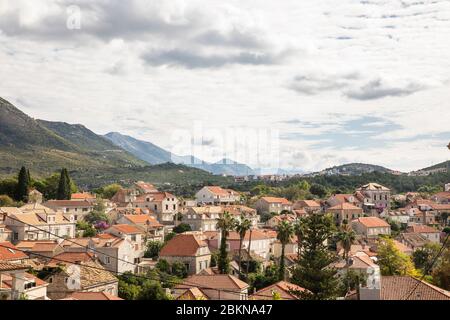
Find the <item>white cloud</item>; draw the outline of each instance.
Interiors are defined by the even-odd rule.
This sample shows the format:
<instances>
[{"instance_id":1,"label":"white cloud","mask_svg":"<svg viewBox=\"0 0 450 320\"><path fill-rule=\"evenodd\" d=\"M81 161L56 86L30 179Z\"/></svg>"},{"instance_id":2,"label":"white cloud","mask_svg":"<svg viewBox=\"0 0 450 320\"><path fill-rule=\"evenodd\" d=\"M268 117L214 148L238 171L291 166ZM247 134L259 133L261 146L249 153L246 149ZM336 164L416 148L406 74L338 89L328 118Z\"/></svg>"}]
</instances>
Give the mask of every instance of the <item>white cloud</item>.
<instances>
[{"instance_id":1,"label":"white cloud","mask_svg":"<svg viewBox=\"0 0 450 320\"><path fill-rule=\"evenodd\" d=\"M347 161L371 162L399 169L416 169L447 158L448 150L439 147L448 130L450 91L450 43L450 3L446 1L364 1L342 0L337 7L335 0L299 1L252 0L244 1L172 1L40 0L28 1L0 0L0 95L10 100L34 117L83 124L97 132L118 131L171 148L171 135L175 129L191 130L196 120L214 128L270 128L293 138L280 140L282 165L313 170ZM66 29L68 6L74 4L81 8L81 30ZM345 128L346 123L369 115L385 121L374 121L366 128ZM350 143L359 134L379 128L374 138L379 144ZM343 136L344 146L333 145L328 135L334 131ZM220 150L216 148L204 156L210 161L219 160ZM387 121L393 122L394 129L382 133Z\"/></svg>"}]
</instances>

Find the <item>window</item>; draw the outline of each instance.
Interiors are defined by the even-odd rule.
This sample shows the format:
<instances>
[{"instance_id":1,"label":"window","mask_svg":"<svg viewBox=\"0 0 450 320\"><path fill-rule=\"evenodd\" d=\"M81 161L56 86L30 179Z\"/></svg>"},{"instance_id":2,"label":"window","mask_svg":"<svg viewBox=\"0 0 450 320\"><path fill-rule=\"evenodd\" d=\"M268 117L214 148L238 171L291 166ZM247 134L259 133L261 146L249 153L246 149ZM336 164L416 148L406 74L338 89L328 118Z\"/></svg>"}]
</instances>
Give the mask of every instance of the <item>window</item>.
<instances>
[{"instance_id":1,"label":"window","mask_svg":"<svg viewBox=\"0 0 450 320\"><path fill-rule=\"evenodd\" d=\"M166 204L166 210L168 210L169 209L169 205Z\"/></svg>"},{"instance_id":2,"label":"window","mask_svg":"<svg viewBox=\"0 0 450 320\"><path fill-rule=\"evenodd\" d=\"M174 204L173 206L173 210L176 210L176 205Z\"/></svg>"},{"instance_id":3,"label":"window","mask_svg":"<svg viewBox=\"0 0 450 320\"><path fill-rule=\"evenodd\" d=\"M131 239L132 241L136 241L136 235L131 235Z\"/></svg>"},{"instance_id":4,"label":"window","mask_svg":"<svg viewBox=\"0 0 450 320\"><path fill-rule=\"evenodd\" d=\"M83 212L87 212L88 210L88 208L83 208L82 210Z\"/></svg>"},{"instance_id":5,"label":"window","mask_svg":"<svg viewBox=\"0 0 450 320\"><path fill-rule=\"evenodd\" d=\"M157 210L157 205L155 204L154 206L154 210Z\"/></svg>"},{"instance_id":6,"label":"window","mask_svg":"<svg viewBox=\"0 0 450 320\"><path fill-rule=\"evenodd\" d=\"M78 220L78 216L76 214L74 217L75 220Z\"/></svg>"},{"instance_id":7,"label":"window","mask_svg":"<svg viewBox=\"0 0 450 320\"><path fill-rule=\"evenodd\" d=\"M110 257L106 256L104 259L104 260L106 264L110 264Z\"/></svg>"},{"instance_id":8,"label":"window","mask_svg":"<svg viewBox=\"0 0 450 320\"><path fill-rule=\"evenodd\" d=\"M75 208L74 211L77 212L78 210L78 208Z\"/></svg>"}]
</instances>

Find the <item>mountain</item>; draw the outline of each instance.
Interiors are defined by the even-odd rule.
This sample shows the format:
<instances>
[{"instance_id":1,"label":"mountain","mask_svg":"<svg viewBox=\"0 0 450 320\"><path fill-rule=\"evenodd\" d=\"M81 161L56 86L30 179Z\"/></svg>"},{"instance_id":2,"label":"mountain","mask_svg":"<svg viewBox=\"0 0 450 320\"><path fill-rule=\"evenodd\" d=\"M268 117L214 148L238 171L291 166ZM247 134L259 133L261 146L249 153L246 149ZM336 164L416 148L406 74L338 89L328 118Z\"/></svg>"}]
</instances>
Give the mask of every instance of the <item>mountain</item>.
<instances>
[{"instance_id":1,"label":"mountain","mask_svg":"<svg viewBox=\"0 0 450 320\"><path fill-rule=\"evenodd\" d=\"M447 171L450 167L450 160L428 167L417 171L429 171L439 169L447 169Z\"/></svg>"},{"instance_id":2,"label":"mountain","mask_svg":"<svg viewBox=\"0 0 450 320\"><path fill-rule=\"evenodd\" d=\"M347 175L351 176L360 175L367 173L375 172L388 173L394 173L394 171L390 169L381 166L369 164L357 163L349 163L351 164L346 164L325 169L319 172L308 174L308 176L325 175Z\"/></svg>"},{"instance_id":3,"label":"mountain","mask_svg":"<svg viewBox=\"0 0 450 320\"><path fill-rule=\"evenodd\" d=\"M197 158L193 156L181 156L174 154L159 147L152 143L144 141L125 135L115 132L111 132L104 136L117 146L122 148L138 158L151 164L160 164L170 162L177 164L181 164L206 171L216 175L227 175L234 176L255 174L254 170L248 166L228 159L222 159L221 161L214 163L209 163Z\"/></svg>"},{"instance_id":4,"label":"mountain","mask_svg":"<svg viewBox=\"0 0 450 320\"><path fill-rule=\"evenodd\" d=\"M34 176L45 176L66 167L79 184L93 186L98 186L105 183L133 180L147 180L156 183L175 183L179 181L192 184L208 181L223 182L222 177L215 177L207 172L181 165L163 166L152 166L112 142L81 125L33 119L5 100L0 97L0 177L10 176L18 172L19 168L23 165L30 169Z\"/></svg>"}]
</instances>

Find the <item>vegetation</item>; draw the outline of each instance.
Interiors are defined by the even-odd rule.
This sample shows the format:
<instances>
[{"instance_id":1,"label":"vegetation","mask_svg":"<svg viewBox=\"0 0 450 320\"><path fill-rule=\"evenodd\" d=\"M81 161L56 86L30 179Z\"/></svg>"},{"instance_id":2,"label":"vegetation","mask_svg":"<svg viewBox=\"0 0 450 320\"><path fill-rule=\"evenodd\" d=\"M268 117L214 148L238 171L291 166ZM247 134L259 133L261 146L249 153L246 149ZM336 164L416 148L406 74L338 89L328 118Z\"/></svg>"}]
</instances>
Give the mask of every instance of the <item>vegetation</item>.
<instances>
[{"instance_id":1,"label":"vegetation","mask_svg":"<svg viewBox=\"0 0 450 320\"><path fill-rule=\"evenodd\" d=\"M343 224L340 229L337 235L337 239L338 241L341 245L344 250L344 258L348 264L348 262L350 249L351 249L351 245L355 242L356 238L356 234L348 224Z\"/></svg>"},{"instance_id":2,"label":"vegetation","mask_svg":"<svg viewBox=\"0 0 450 320\"><path fill-rule=\"evenodd\" d=\"M0 207L10 207L15 206L16 203L15 202L12 198L7 195L0 195Z\"/></svg>"},{"instance_id":3,"label":"vegetation","mask_svg":"<svg viewBox=\"0 0 450 320\"><path fill-rule=\"evenodd\" d=\"M98 196L104 199L111 199L118 191L122 189L122 186L114 183L114 184L107 185L96 189L94 191Z\"/></svg>"},{"instance_id":4,"label":"vegetation","mask_svg":"<svg viewBox=\"0 0 450 320\"><path fill-rule=\"evenodd\" d=\"M149 241L147 244L147 249L144 254L144 257L147 258L156 258L158 257L161 250L164 245L165 244L160 241Z\"/></svg>"},{"instance_id":5,"label":"vegetation","mask_svg":"<svg viewBox=\"0 0 450 320\"><path fill-rule=\"evenodd\" d=\"M111 221L110 217L105 213L105 207L104 203L101 199L97 199L96 203L92 211L84 217L85 221L91 224L97 224L101 222L106 222L104 223L109 224Z\"/></svg>"},{"instance_id":6,"label":"vegetation","mask_svg":"<svg viewBox=\"0 0 450 320\"><path fill-rule=\"evenodd\" d=\"M414 264L409 256L401 252L395 245L394 240L384 237L380 237L378 248L378 252L377 256L380 269L382 275L386 276L399 275L403 276L406 275L415 277L420 276L420 272L419 272L414 268Z\"/></svg>"},{"instance_id":7,"label":"vegetation","mask_svg":"<svg viewBox=\"0 0 450 320\"><path fill-rule=\"evenodd\" d=\"M259 290L266 287L271 285L279 281L279 269L274 263L266 268L264 272L251 273L248 275L247 282L249 283L250 287L250 291L251 293L254 289Z\"/></svg>"},{"instance_id":8,"label":"vegetation","mask_svg":"<svg viewBox=\"0 0 450 320\"><path fill-rule=\"evenodd\" d=\"M338 296L338 290L339 282L336 276L337 271L329 265L336 260L336 256L328 250L326 243L333 235L335 231L334 226L333 217L329 215L312 215L304 218L304 232L302 240L302 251L296 265L293 270L292 282L308 290L307 291L294 293L302 299L315 300L324 300L333 299Z\"/></svg>"},{"instance_id":9,"label":"vegetation","mask_svg":"<svg viewBox=\"0 0 450 320\"><path fill-rule=\"evenodd\" d=\"M180 234L185 232L190 231L192 230L189 224L183 223L182 223L177 226L173 228L173 232Z\"/></svg>"},{"instance_id":10,"label":"vegetation","mask_svg":"<svg viewBox=\"0 0 450 320\"><path fill-rule=\"evenodd\" d=\"M291 223L290 223L286 221L282 221L278 224L277 229L277 239L280 241L281 245L281 253L279 265L279 280L284 280L285 278L285 263L284 259L285 255L285 246L290 242L291 238L294 234L294 229Z\"/></svg>"},{"instance_id":11,"label":"vegetation","mask_svg":"<svg viewBox=\"0 0 450 320\"><path fill-rule=\"evenodd\" d=\"M92 237L96 236L97 232L95 228L91 225L93 224L88 223L85 221L78 221L76 226L77 230L81 230L83 231L82 236L85 237Z\"/></svg>"},{"instance_id":12,"label":"vegetation","mask_svg":"<svg viewBox=\"0 0 450 320\"><path fill-rule=\"evenodd\" d=\"M58 184L57 197L58 200L70 200L71 198L72 191L71 190L71 182L67 169L63 168L61 171L59 182Z\"/></svg>"},{"instance_id":13,"label":"vegetation","mask_svg":"<svg viewBox=\"0 0 450 320\"><path fill-rule=\"evenodd\" d=\"M146 276L141 277L135 275L130 272L127 272L123 274L118 276L119 280L119 297L120 297L126 300L169 300L170 298L165 292L162 286L160 281L156 280L158 278L158 274L153 273L149 272Z\"/></svg>"},{"instance_id":14,"label":"vegetation","mask_svg":"<svg viewBox=\"0 0 450 320\"><path fill-rule=\"evenodd\" d=\"M18 175L18 182L17 186L15 200L20 201L26 202L28 198L28 193L30 186L30 177L29 173L26 169L25 167L22 167Z\"/></svg>"},{"instance_id":15,"label":"vegetation","mask_svg":"<svg viewBox=\"0 0 450 320\"><path fill-rule=\"evenodd\" d=\"M251 226L251 221L247 219L244 215L241 215L240 220L240 221L235 224L235 227L236 231L239 235L239 249L238 264L238 268L239 276L242 277L241 271L242 265L242 249L243 241L248 230L250 230Z\"/></svg>"},{"instance_id":16,"label":"vegetation","mask_svg":"<svg viewBox=\"0 0 450 320\"><path fill-rule=\"evenodd\" d=\"M218 260L218 269L221 274L228 274L230 271L229 259L227 250L226 246L227 242L227 238L230 231L234 229L235 225L235 219L231 216L229 212L225 211L222 216L218 220L217 224L217 228L221 233L221 237L220 250Z\"/></svg>"}]
</instances>

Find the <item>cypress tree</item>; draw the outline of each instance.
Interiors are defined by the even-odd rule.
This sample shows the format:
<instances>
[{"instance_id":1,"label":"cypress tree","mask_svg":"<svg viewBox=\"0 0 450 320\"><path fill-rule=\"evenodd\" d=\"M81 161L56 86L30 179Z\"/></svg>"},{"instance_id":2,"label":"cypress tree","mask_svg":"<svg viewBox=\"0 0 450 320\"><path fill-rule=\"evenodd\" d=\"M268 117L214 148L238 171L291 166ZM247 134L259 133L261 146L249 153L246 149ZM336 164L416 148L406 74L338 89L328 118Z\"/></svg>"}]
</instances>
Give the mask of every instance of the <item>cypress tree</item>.
<instances>
[{"instance_id":1,"label":"cypress tree","mask_svg":"<svg viewBox=\"0 0 450 320\"><path fill-rule=\"evenodd\" d=\"M17 201L26 201L28 197L28 195L29 183L30 183L26 168L23 166L20 171L18 177L18 182L16 192L16 197L15 197Z\"/></svg>"},{"instance_id":2,"label":"cypress tree","mask_svg":"<svg viewBox=\"0 0 450 320\"><path fill-rule=\"evenodd\" d=\"M57 199L60 200L70 200L71 198L71 183L70 178L68 172L66 168L63 168L61 171L58 187L57 194Z\"/></svg>"}]
</instances>

